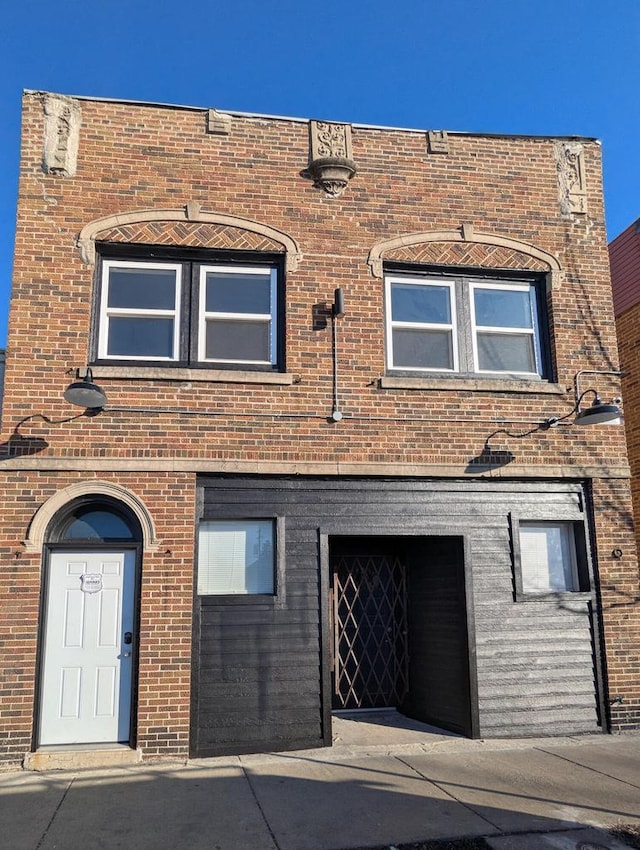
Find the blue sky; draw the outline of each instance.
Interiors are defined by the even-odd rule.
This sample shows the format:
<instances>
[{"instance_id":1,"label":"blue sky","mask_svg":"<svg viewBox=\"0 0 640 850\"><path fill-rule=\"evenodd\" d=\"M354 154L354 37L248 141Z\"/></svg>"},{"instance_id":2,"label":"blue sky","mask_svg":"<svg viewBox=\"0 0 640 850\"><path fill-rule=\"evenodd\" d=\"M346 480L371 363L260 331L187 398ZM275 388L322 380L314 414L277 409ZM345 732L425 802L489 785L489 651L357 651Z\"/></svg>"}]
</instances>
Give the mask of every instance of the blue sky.
<instances>
[{"instance_id":1,"label":"blue sky","mask_svg":"<svg viewBox=\"0 0 640 850\"><path fill-rule=\"evenodd\" d=\"M291 0L184 0L180 3L157 0L64 0L57 4L40 0L8 0L3 8L0 49L0 346L4 344L10 285L18 170L21 91L26 88L72 94L185 104L232 110L405 127L481 132L599 137L603 141L606 212L610 239L640 216L640 174L638 144L640 133L640 3L636 0L481 0L345 0L341 3L307 3Z\"/></svg>"}]
</instances>

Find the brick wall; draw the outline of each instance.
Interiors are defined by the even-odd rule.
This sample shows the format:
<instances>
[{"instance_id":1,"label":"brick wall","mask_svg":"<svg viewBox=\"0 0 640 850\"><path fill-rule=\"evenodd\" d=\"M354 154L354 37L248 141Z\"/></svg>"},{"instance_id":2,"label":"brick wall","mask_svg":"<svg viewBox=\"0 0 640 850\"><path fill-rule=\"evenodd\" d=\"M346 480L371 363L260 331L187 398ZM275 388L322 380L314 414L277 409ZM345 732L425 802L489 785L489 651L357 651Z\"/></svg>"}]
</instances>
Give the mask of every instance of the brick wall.
<instances>
[{"instance_id":1,"label":"brick wall","mask_svg":"<svg viewBox=\"0 0 640 850\"><path fill-rule=\"evenodd\" d=\"M143 555L140 610L138 708L138 744L149 758L155 755L184 755L188 747L192 600L193 596L193 520L195 508L195 482L192 476L173 473L149 475L119 475L116 482L136 494L154 517L159 544L157 551ZM1 475L4 504L0 543L3 582L0 587L0 646L4 649L0 685L3 709L0 715L0 751L4 760L19 761L31 747L38 634L37 625L41 603L41 581L43 572L40 553L26 553L23 544L34 512L56 492L80 480L96 478L89 473L31 473ZM116 480L114 476L101 475L99 480Z\"/></svg>"},{"instance_id":2,"label":"brick wall","mask_svg":"<svg viewBox=\"0 0 640 850\"><path fill-rule=\"evenodd\" d=\"M297 239L304 256L297 270L287 275L287 370L300 378L292 388L252 385L193 383L100 379L112 406L144 406L204 410L222 415L188 421L173 414L104 413L97 418L46 429L47 456L186 457L233 459L239 456L264 460L416 463L433 461L456 464L479 451L496 412L494 397L467 392L419 393L408 390L379 390L377 380L385 373L382 281L372 276L366 260L371 247L384 236L424 231L453 230L468 221L483 232L515 237L559 257L565 277L550 293L558 385L565 389L578 368L612 368L616 354L601 201L600 148L596 143L584 144L589 194L589 215L565 218L560 214L553 139L454 136L449 155L428 154L424 134L354 128L352 149L360 171L340 198L330 199L299 175L308 158L307 124L256 118L233 118L230 136L206 135L205 112L83 100L77 173L73 179L42 173L43 99L34 93L25 97L20 193L4 421L5 432L36 409L57 420L70 412L60 396L69 380L68 370L87 363L94 268L83 263L74 243L83 225L99 217L137 209L179 207L192 199L207 209L266 223ZM518 455L525 463L558 463L569 453L574 463L610 462L625 456L620 434L599 431L578 443L562 431L518 444ZM336 285L344 286L348 314L340 324L340 386L345 419L338 427L325 421L331 410L331 328L314 321L314 305L330 302ZM516 423L567 411L572 397L500 394L499 415ZM421 428L407 419L425 414L455 418L447 429ZM30 421L20 428L23 435L42 435L42 422ZM37 403L24 393L25 384L37 386ZM273 411L274 420L252 416Z\"/></svg>"},{"instance_id":3,"label":"brick wall","mask_svg":"<svg viewBox=\"0 0 640 850\"><path fill-rule=\"evenodd\" d=\"M640 320L640 235L636 222L624 230L609 246L614 307L618 340L620 367L625 373L622 379L622 393L624 401L625 429L631 474L631 487L636 534L636 546L640 538L640 411L640 353L638 349L638 324ZM619 583L614 582L612 575L607 575L606 581L609 588L614 587L618 595L617 604L612 602L612 616L615 620L615 632L619 627L631 633L639 628L640 620L640 594L637 568L629 563L619 576ZM620 641L617 651L621 671L613 670L611 674L611 689L618 688L622 691L633 686L640 679L639 656L634 642L631 638L628 643ZM615 704L613 710L615 715L619 704Z\"/></svg>"},{"instance_id":4,"label":"brick wall","mask_svg":"<svg viewBox=\"0 0 640 850\"><path fill-rule=\"evenodd\" d=\"M2 425L4 445L1 624L9 661L2 685L9 754L23 755L31 740L41 558L21 551L32 514L48 497L71 482L98 476L130 488L147 503L166 549L144 557L138 735L147 755L187 752L195 475L196 471L465 476L489 434L502 427L521 433L548 416L565 414L573 406L573 376L580 369L618 368L602 203L600 144L583 139L586 213L571 212L559 201L557 139L450 134L448 154L430 153L424 133L361 127L352 130L353 156L359 171L339 198L330 198L301 175L310 158L307 122L232 115L229 135L207 134L206 110L86 100L75 101L82 114L75 176L43 171L44 94L26 93L24 99L17 232ZM65 421L78 412L61 399L73 371L89 361L95 267L84 261L75 243L83 227L97 219L138 210L181 210L190 202L210 214L237 216L286 234L299 245L303 258L286 277L286 370L294 382L288 385L161 375L147 380L98 366L93 370L110 403L104 413ZM388 255L398 261L546 270L549 265L521 249L530 244L561 265L548 297L552 343L552 382L533 386L431 380L428 387L380 385L385 372L383 284L366 261L379 240L415 233L464 232L470 237L464 251L456 240L399 249ZM491 445L514 453L513 464L492 474L517 477L592 478L609 675L627 701L615 709L616 728L640 722L640 681L632 672L632 654L640 655L640 624L617 601L638 598L623 429L600 427L580 430L563 426L519 440L500 434ZM232 228L187 221L112 225L97 237L114 243L134 239L145 243L284 251L282 242ZM332 422L332 337L328 309L336 286L343 286L347 313L338 325L340 422ZM519 242L514 250L474 242L473 231ZM617 394L616 383L600 376L594 381L605 397ZM625 557L615 563L606 554L621 546Z\"/></svg>"}]
</instances>

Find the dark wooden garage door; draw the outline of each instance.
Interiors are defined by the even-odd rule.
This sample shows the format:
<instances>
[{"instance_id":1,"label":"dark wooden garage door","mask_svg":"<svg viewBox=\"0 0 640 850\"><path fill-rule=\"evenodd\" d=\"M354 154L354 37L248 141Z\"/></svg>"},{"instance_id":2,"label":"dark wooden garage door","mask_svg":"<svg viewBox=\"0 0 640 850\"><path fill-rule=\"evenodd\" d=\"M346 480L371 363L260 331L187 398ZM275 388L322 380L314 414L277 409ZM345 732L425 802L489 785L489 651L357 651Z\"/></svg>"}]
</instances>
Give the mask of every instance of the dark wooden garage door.
<instances>
[{"instance_id":1,"label":"dark wooden garage door","mask_svg":"<svg viewBox=\"0 0 640 850\"><path fill-rule=\"evenodd\" d=\"M437 726L467 735L472 734L471 701L462 537L432 537L419 539L408 549L408 573L409 601L408 610L410 661L409 673L410 689L403 710L412 717Z\"/></svg>"}]
</instances>

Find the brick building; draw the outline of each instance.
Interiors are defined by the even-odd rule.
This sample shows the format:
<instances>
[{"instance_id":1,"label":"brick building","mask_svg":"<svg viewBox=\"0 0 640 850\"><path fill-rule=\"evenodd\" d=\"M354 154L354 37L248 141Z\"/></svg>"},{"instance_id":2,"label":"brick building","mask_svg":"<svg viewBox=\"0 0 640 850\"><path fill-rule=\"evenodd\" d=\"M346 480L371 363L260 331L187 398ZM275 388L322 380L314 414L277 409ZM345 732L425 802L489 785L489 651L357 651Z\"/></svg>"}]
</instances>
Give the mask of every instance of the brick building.
<instances>
[{"instance_id":1,"label":"brick building","mask_svg":"<svg viewBox=\"0 0 640 850\"><path fill-rule=\"evenodd\" d=\"M640 356L638 350L640 311L640 219L628 227L611 242L609 248L614 310L618 340L620 364L625 373L622 378L622 388L625 398L625 424L629 461L632 474L631 486L635 517L640 516L640 391L638 380L640 373ZM636 519L636 540L638 533L638 523Z\"/></svg>"},{"instance_id":2,"label":"brick building","mask_svg":"<svg viewBox=\"0 0 640 850\"><path fill-rule=\"evenodd\" d=\"M65 748L111 746L152 759L318 746L330 743L332 710L388 706L468 736L548 735L637 728L640 721L638 578L623 428L574 425L575 407L619 395L619 380L602 203L600 146L592 139L497 136L404 130L27 92L24 96L21 171L3 415L0 631L3 756L13 762Z\"/></svg>"}]
</instances>

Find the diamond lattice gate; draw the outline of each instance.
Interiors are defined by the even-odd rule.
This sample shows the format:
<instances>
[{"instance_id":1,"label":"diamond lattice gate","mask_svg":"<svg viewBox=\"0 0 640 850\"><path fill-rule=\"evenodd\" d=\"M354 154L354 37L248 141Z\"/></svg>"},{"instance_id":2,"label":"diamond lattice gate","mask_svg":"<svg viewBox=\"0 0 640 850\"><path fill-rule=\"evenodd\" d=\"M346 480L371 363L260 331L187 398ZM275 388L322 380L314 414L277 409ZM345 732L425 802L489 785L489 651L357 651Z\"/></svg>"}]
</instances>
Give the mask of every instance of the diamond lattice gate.
<instances>
[{"instance_id":1,"label":"diamond lattice gate","mask_svg":"<svg viewBox=\"0 0 640 850\"><path fill-rule=\"evenodd\" d=\"M334 709L356 709L398 706L407 694L408 686L407 616L406 593L406 569L399 557L390 555L361 556L341 555L334 559L332 596L333 612Z\"/></svg>"}]
</instances>

